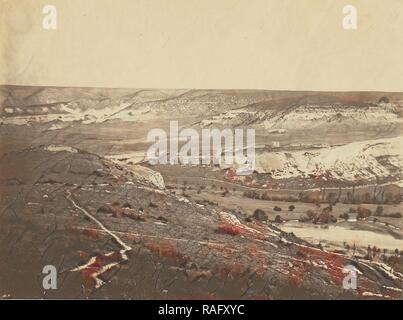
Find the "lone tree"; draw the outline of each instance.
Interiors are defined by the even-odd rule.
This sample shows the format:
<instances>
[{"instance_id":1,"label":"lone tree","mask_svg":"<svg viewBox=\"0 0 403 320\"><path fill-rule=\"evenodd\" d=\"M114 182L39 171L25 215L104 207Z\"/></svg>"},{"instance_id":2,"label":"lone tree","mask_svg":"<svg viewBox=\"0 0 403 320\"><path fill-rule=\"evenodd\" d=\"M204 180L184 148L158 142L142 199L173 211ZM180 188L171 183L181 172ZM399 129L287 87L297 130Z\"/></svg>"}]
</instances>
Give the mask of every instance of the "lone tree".
<instances>
[{"instance_id":1,"label":"lone tree","mask_svg":"<svg viewBox=\"0 0 403 320\"><path fill-rule=\"evenodd\" d=\"M381 206L377 206L375 213L376 216L381 216L383 213L383 207Z\"/></svg>"}]
</instances>

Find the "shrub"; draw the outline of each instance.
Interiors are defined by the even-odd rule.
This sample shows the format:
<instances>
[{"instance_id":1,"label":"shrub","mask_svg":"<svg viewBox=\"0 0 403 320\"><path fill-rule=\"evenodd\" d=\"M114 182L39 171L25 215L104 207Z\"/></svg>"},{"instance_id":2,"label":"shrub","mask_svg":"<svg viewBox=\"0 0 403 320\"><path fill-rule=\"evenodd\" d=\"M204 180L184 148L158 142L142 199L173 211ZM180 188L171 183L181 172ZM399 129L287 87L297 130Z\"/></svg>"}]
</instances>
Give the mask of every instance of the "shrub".
<instances>
[{"instance_id":1,"label":"shrub","mask_svg":"<svg viewBox=\"0 0 403 320\"><path fill-rule=\"evenodd\" d=\"M278 223L282 223L283 221L283 220L280 215L276 215L274 222Z\"/></svg>"},{"instance_id":2,"label":"shrub","mask_svg":"<svg viewBox=\"0 0 403 320\"><path fill-rule=\"evenodd\" d=\"M362 207L359 206L357 209L357 219L364 219L369 217L370 216L371 216L372 211L366 208Z\"/></svg>"},{"instance_id":3,"label":"shrub","mask_svg":"<svg viewBox=\"0 0 403 320\"><path fill-rule=\"evenodd\" d=\"M268 218L266 213L261 209L256 209L253 215L253 216L256 220L263 221L267 221Z\"/></svg>"},{"instance_id":4,"label":"shrub","mask_svg":"<svg viewBox=\"0 0 403 320\"><path fill-rule=\"evenodd\" d=\"M398 212L396 213L387 214L383 215L386 217L395 218L402 218L402 214Z\"/></svg>"},{"instance_id":5,"label":"shrub","mask_svg":"<svg viewBox=\"0 0 403 320\"><path fill-rule=\"evenodd\" d=\"M313 219L317 216L317 212L316 214L313 210L307 210L306 214L309 219Z\"/></svg>"},{"instance_id":6,"label":"shrub","mask_svg":"<svg viewBox=\"0 0 403 320\"><path fill-rule=\"evenodd\" d=\"M375 216L382 216L383 212L383 207L381 206L377 206L376 210L375 211Z\"/></svg>"}]
</instances>

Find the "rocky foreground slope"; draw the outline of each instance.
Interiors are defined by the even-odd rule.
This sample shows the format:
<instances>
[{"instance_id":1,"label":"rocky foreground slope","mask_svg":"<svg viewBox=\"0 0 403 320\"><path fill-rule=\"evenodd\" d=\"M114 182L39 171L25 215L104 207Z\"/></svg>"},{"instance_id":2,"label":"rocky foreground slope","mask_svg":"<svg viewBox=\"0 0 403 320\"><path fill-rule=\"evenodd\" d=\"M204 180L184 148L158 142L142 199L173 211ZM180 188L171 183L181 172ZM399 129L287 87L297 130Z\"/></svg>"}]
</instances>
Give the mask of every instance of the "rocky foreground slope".
<instances>
[{"instance_id":1,"label":"rocky foreground slope","mask_svg":"<svg viewBox=\"0 0 403 320\"><path fill-rule=\"evenodd\" d=\"M96 155L67 147L43 146L5 153L0 157L0 251L2 255L0 262L0 294L17 298L34 297L160 298L240 298L245 299L324 298L373 298L400 299L402 295L403 275L382 264L358 259L352 260L342 255L324 251L278 229L269 223L254 221L245 222L238 213L221 211L219 207L206 203L197 203L160 189L129 167L123 167ZM46 291L42 289L43 265L54 265L59 273L57 290ZM358 287L356 291L344 290L342 284L344 276L343 269L347 265L354 265L358 273Z\"/></svg>"}]
</instances>

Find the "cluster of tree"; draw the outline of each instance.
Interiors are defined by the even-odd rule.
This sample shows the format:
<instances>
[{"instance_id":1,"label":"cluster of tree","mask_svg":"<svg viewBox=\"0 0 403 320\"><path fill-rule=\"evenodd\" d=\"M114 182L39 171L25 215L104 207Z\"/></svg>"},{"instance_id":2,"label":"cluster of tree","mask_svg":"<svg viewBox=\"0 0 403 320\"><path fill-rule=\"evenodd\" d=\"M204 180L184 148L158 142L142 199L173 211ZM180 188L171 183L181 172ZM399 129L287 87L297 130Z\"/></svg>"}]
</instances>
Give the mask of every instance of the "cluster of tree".
<instances>
[{"instance_id":1,"label":"cluster of tree","mask_svg":"<svg viewBox=\"0 0 403 320\"><path fill-rule=\"evenodd\" d=\"M377 196L372 195L368 192L360 194L349 191L344 195L334 192L300 192L298 196L294 195L283 195L261 191L249 190L243 193L244 197L255 199L274 201L304 202L307 203L321 203L336 204L338 201L346 204L360 204L364 203L373 204L401 204L401 197L400 193L385 192Z\"/></svg>"},{"instance_id":2,"label":"cluster of tree","mask_svg":"<svg viewBox=\"0 0 403 320\"><path fill-rule=\"evenodd\" d=\"M324 208L323 208L321 212L310 210L310 209L306 211L306 216L298 220L301 222L311 222L315 224L324 224L335 223L337 222L337 218L333 216L332 211L334 206L330 205Z\"/></svg>"},{"instance_id":3,"label":"cluster of tree","mask_svg":"<svg viewBox=\"0 0 403 320\"><path fill-rule=\"evenodd\" d=\"M390 264L391 263L399 263L399 258L400 260L403 255L403 251L398 251L400 250L396 248L395 250L391 251L385 248L382 249L378 247L374 246L368 245L367 250L365 257L366 259L370 260L379 259ZM355 256L357 249L356 245L355 243L351 245L343 241L343 245L346 251L348 252L352 251L353 255Z\"/></svg>"},{"instance_id":4,"label":"cluster of tree","mask_svg":"<svg viewBox=\"0 0 403 320\"><path fill-rule=\"evenodd\" d=\"M381 192L378 194L374 194L372 195L368 192L362 194L356 193L353 191L348 191L346 197L342 197L341 202L348 204L359 204L363 203L374 204L401 204L401 197L400 193L396 192L397 193L389 192Z\"/></svg>"},{"instance_id":5,"label":"cluster of tree","mask_svg":"<svg viewBox=\"0 0 403 320\"><path fill-rule=\"evenodd\" d=\"M367 218L371 216L382 217L397 218L401 218L402 214L398 212L386 214L384 211L383 207L379 205L373 213L370 209L359 206L355 208L353 207L349 208L349 211L342 214L339 217L343 219L348 220L351 214L356 214L357 221L358 220L362 220Z\"/></svg>"},{"instance_id":6,"label":"cluster of tree","mask_svg":"<svg viewBox=\"0 0 403 320\"><path fill-rule=\"evenodd\" d=\"M272 201L281 201L296 202L300 201L298 197L291 195L282 195L274 193L270 193L261 191L261 192L253 190L243 191L243 196L247 198L263 200Z\"/></svg>"},{"instance_id":7,"label":"cluster of tree","mask_svg":"<svg viewBox=\"0 0 403 320\"><path fill-rule=\"evenodd\" d=\"M367 253L365 257L365 258L369 260L380 259L386 262L390 262L392 257L397 258L399 258L403 253L396 248L391 254L388 254L388 250L384 248L382 251L381 248L374 246L368 245L367 249Z\"/></svg>"},{"instance_id":8,"label":"cluster of tree","mask_svg":"<svg viewBox=\"0 0 403 320\"><path fill-rule=\"evenodd\" d=\"M398 212L386 214L385 212L384 214L383 207L381 206L377 206L377 207L374 214L376 216L383 217L398 218L402 218L402 214Z\"/></svg>"}]
</instances>

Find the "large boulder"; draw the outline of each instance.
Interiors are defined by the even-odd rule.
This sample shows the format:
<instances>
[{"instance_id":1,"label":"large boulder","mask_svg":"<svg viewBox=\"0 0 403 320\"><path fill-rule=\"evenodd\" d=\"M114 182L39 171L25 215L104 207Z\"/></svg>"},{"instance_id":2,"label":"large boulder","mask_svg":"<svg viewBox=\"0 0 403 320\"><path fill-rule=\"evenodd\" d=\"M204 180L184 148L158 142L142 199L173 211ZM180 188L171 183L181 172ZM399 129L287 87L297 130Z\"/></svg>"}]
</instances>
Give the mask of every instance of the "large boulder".
<instances>
[{"instance_id":1,"label":"large boulder","mask_svg":"<svg viewBox=\"0 0 403 320\"><path fill-rule=\"evenodd\" d=\"M160 189L165 189L165 185L164 180L161 174L160 173L149 168L138 165L134 165L130 167L134 175L138 180L147 182Z\"/></svg>"}]
</instances>

